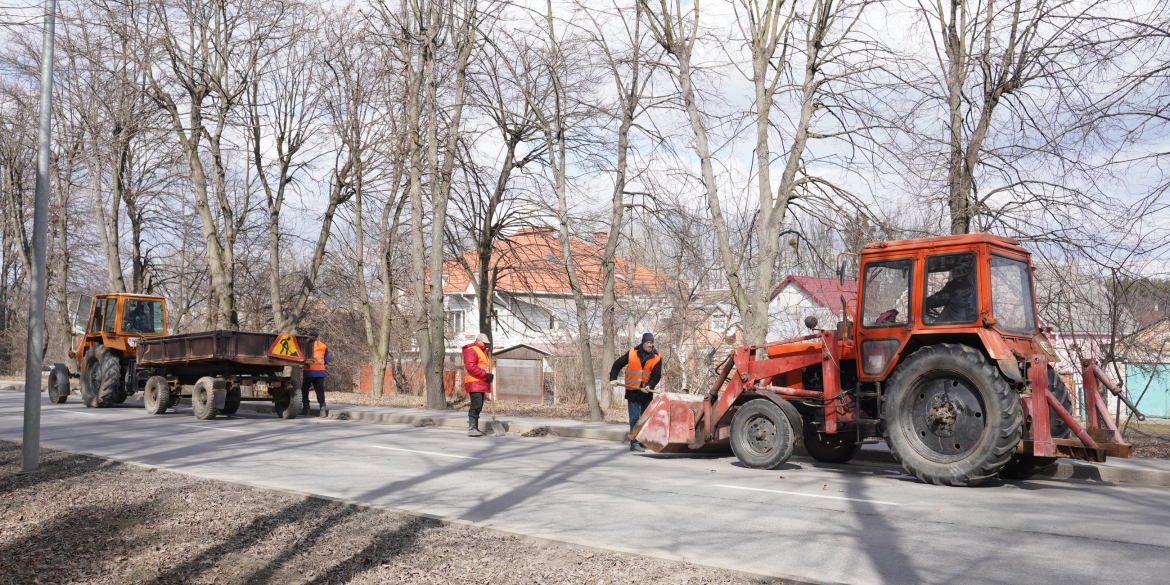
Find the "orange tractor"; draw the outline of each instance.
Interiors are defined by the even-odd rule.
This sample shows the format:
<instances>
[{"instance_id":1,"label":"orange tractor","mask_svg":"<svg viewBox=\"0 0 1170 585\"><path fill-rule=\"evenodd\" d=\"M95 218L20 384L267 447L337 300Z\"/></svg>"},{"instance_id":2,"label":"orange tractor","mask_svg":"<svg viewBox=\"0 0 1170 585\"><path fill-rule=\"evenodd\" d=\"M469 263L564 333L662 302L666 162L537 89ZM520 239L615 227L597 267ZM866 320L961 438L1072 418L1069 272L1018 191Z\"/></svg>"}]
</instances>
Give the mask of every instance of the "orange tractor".
<instances>
[{"instance_id":1,"label":"orange tractor","mask_svg":"<svg viewBox=\"0 0 1170 585\"><path fill-rule=\"evenodd\" d=\"M728 448L747 467L773 469L785 463L799 441L816 460L835 463L848 462L866 441L884 439L894 457L912 474L924 482L946 485L975 485L997 475L1024 478L1064 457L1103 462L1107 455L1130 457L1130 446L1123 441L1097 388L1099 381L1137 412L1095 364L1084 362L1085 426L1072 417L1070 394L1051 364L1059 361L1046 329L1038 322L1029 252L1011 238L978 234L868 244L858 256L858 290L849 290L844 261L840 265L838 282L843 292L856 293L856 302L843 299L844 317L834 330L817 329L815 317L804 320L814 335L735 349L716 370L717 380L705 395L667 393L656 396L629 436L656 452L708 451Z\"/></svg>"},{"instance_id":2,"label":"orange tractor","mask_svg":"<svg viewBox=\"0 0 1170 585\"><path fill-rule=\"evenodd\" d=\"M71 374L81 377L81 397L86 405L92 407L105 407L123 402L139 389L132 377L135 369L129 366L133 362L139 342L144 338L162 337L166 335L166 300L158 296L119 293L98 295L94 297L83 295L79 298L73 324L73 341L68 364L55 364L50 373L48 390L51 402L64 403L70 392L69 379Z\"/></svg>"}]
</instances>

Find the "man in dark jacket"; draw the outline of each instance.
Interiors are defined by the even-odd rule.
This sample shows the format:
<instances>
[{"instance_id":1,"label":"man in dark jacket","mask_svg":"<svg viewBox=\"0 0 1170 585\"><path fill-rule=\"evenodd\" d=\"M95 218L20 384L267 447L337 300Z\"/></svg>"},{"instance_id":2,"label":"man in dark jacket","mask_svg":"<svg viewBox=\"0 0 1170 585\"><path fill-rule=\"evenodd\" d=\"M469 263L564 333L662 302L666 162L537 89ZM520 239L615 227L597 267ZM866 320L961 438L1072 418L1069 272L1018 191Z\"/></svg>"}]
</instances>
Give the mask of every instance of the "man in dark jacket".
<instances>
[{"instance_id":1,"label":"man in dark jacket","mask_svg":"<svg viewBox=\"0 0 1170 585\"><path fill-rule=\"evenodd\" d=\"M609 375L610 382L615 385L619 372L625 367L624 380L621 384L625 389L631 431L651 401L656 387L661 378L661 356L654 347L654 337L652 333L644 333L641 344L632 349L614 362ZM645 451L645 447L635 440L631 440L630 451Z\"/></svg>"}]
</instances>

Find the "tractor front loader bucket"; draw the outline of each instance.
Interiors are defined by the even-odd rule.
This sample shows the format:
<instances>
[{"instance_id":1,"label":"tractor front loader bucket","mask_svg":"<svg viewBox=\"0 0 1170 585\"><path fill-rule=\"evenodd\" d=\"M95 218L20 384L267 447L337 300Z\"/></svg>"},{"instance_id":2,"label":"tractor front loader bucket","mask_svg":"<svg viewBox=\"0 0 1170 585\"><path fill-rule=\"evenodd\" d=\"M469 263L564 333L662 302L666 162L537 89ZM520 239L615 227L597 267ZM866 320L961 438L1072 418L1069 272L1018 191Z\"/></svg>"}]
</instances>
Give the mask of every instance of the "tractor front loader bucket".
<instances>
[{"instance_id":1,"label":"tractor front loader bucket","mask_svg":"<svg viewBox=\"0 0 1170 585\"><path fill-rule=\"evenodd\" d=\"M674 453L695 452L689 446L695 439L695 423L704 401L704 395L674 393L657 394L629 434L630 438L636 440L652 451L662 453ZM709 449L705 446L704 451Z\"/></svg>"}]
</instances>

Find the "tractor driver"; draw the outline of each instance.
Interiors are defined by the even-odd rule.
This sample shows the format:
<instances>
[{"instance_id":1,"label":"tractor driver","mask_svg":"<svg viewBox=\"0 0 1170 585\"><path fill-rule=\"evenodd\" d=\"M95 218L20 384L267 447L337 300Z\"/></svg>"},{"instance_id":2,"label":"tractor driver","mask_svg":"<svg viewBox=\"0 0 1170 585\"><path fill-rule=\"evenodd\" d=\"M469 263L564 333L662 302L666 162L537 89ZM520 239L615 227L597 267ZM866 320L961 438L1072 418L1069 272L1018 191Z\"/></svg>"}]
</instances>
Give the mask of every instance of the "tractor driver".
<instances>
[{"instance_id":1,"label":"tractor driver","mask_svg":"<svg viewBox=\"0 0 1170 585\"><path fill-rule=\"evenodd\" d=\"M974 321L977 314L975 282L973 276L973 258L965 255L957 259L958 261L950 271L950 278L941 289L924 299L924 311L927 323L968 323Z\"/></svg>"}]
</instances>

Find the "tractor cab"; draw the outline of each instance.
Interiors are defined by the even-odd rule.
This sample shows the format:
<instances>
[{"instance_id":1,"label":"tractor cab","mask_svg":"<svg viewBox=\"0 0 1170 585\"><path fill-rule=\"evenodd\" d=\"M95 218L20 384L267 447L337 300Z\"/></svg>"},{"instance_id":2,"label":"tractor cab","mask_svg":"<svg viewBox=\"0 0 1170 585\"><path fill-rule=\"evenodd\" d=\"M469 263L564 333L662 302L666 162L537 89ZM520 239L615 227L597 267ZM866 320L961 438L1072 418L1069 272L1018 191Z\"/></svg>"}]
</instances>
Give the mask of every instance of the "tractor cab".
<instances>
[{"instance_id":1,"label":"tractor cab","mask_svg":"<svg viewBox=\"0 0 1170 585\"><path fill-rule=\"evenodd\" d=\"M860 277L857 303L849 308L851 328L859 354L856 366L859 381L876 382L887 379L898 363L897 356L904 356L927 344L960 343L976 347L997 363L1005 376L1014 383L1025 383L1029 362L1023 357L1040 351L1050 364L1060 360L1038 323L1029 253L1013 239L985 234L875 243L865 247L858 258Z\"/></svg>"}]
</instances>

